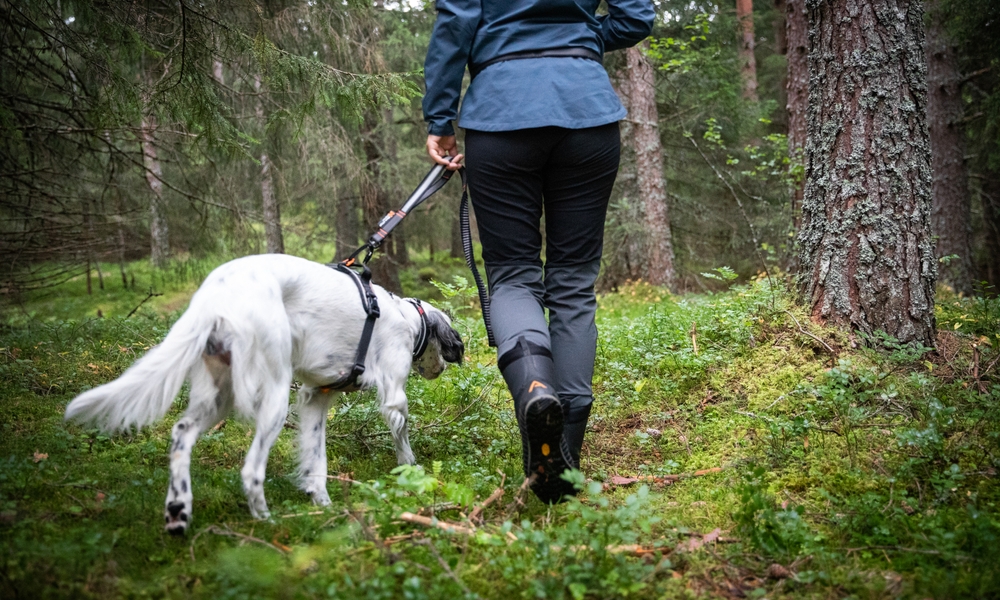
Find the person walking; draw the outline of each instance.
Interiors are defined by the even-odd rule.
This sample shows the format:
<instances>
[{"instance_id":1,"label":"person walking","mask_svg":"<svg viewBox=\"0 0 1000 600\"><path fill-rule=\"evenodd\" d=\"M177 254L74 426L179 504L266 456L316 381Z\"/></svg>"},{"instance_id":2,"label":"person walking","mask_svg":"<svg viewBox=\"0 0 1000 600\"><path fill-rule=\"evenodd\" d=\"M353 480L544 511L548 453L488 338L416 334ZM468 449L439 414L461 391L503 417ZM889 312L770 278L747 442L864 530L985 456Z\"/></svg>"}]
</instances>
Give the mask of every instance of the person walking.
<instances>
[{"instance_id":1,"label":"person walking","mask_svg":"<svg viewBox=\"0 0 1000 600\"><path fill-rule=\"evenodd\" d=\"M542 502L557 502L576 491L561 475L568 469L577 468L593 400L592 383L597 341L595 282L599 272L607 207L619 165L620 147L619 122L626 114L601 63L603 53L633 46L650 35L655 13L650 0L607 0L607 14L596 15L600 0L436 0L437 15L425 62L426 91L422 108L428 125L427 152L435 162L457 170L465 157L459 153L453 122L465 130L466 165L472 202L476 214L490 294L490 315L498 353L498 365L511 393L521 435L525 476L534 478L530 487ZM473 78L459 107L465 67ZM544 214L545 259L543 264L541 221Z\"/></svg>"}]
</instances>

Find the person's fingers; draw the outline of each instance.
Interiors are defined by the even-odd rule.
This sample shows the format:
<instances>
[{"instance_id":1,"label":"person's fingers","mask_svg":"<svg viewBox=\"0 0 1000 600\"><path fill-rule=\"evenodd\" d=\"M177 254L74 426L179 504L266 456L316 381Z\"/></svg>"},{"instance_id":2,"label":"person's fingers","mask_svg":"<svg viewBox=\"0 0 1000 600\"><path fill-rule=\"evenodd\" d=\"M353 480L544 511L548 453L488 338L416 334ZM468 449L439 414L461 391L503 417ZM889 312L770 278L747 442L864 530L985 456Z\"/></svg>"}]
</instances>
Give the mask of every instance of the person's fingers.
<instances>
[{"instance_id":1,"label":"person's fingers","mask_svg":"<svg viewBox=\"0 0 1000 600\"><path fill-rule=\"evenodd\" d=\"M447 166L450 165L450 161L446 154L435 141L428 139L427 146L427 151L429 156L435 163Z\"/></svg>"},{"instance_id":2,"label":"person's fingers","mask_svg":"<svg viewBox=\"0 0 1000 600\"><path fill-rule=\"evenodd\" d=\"M462 167L461 162L464 158L464 154L459 154L450 157L450 163L447 165L449 170L456 170Z\"/></svg>"}]
</instances>

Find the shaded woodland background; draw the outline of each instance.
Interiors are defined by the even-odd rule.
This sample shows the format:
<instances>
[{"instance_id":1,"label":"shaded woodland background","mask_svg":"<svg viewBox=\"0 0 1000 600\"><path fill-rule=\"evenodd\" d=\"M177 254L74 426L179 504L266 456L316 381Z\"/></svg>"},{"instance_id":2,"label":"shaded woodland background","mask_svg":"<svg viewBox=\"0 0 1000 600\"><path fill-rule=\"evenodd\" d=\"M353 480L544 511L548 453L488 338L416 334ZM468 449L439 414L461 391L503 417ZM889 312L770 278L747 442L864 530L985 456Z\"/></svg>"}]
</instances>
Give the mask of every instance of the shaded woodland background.
<instances>
[{"instance_id":1,"label":"shaded woodland background","mask_svg":"<svg viewBox=\"0 0 1000 600\"><path fill-rule=\"evenodd\" d=\"M0 50L0 294L11 302L86 272L91 286L129 285L128 261L149 257L155 265L196 257L284 251L326 261L354 249L381 215L401 202L428 169L420 107L422 64L434 18L433 2L220 1L191 4L183 1L105 2L94 0L2 1ZM623 126L625 154L607 225L603 289L639 278L680 291L708 289L714 283L698 274L725 264L745 278L764 270L793 272L797 269L794 243L802 205L808 88L806 1L720 1L660 0L655 34L642 48L608 54L604 62L631 115ZM929 128L934 170L932 217L941 282L966 295L1000 282L1000 4L970 0L934 0L925 4ZM456 189L449 189L420 208L386 245L375 276L391 289L400 289L398 270L417 258L460 257Z\"/></svg>"}]
</instances>

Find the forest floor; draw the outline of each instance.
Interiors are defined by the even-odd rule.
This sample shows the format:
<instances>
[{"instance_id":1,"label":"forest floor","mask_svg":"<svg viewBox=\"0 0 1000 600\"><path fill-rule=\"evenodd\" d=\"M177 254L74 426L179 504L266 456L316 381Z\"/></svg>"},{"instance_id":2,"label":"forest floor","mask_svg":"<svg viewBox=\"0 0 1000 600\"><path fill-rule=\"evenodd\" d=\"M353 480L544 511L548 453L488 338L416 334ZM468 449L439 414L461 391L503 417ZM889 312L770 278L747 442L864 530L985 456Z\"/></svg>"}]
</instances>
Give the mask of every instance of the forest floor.
<instances>
[{"instance_id":1,"label":"forest floor","mask_svg":"<svg viewBox=\"0 0 1000 600\"><path fill-rule=\"evenodd\" d=\"M900 347L888 339L869 340L883 349L865 349L865 340L813 325L782 284L759 280L715 294L676 296L640 283L601 297L594 411L583 456L580 498L550 507L521 492L520 445L512 409L467 286L458 280L434 290L426 281L461 272L455 262L429 263L407 275L408 290L450 308L467 344L467 361L431 383L413 376L409 383L411 441L421 467L396 468L393 447L371 393L346 394L333 410L328 428L332 507L317 509L294 485L294 414L272 452L265 487L273 518L253 521L243 498L239 472L253 432L248 424L231 419L204 436L192 454L193 528L186 538L171 538L162 528L170 427L185 406L184 392L166 420L139 433L111 437L61 420L66 403L84 389L110 381L163 336L210 265L192 261L157 274L146 270L132 290L122 290L119 278L87 297L77 279L47 298L8 311L0 335L0 596L7 598L73 597L596 598L631 597L766 597L771 598L1000 597L1000 353L1000 301L940 296L937 351ZM124 318L148 293L149 286L164 292Z\"/></svg>"}]
</instances>

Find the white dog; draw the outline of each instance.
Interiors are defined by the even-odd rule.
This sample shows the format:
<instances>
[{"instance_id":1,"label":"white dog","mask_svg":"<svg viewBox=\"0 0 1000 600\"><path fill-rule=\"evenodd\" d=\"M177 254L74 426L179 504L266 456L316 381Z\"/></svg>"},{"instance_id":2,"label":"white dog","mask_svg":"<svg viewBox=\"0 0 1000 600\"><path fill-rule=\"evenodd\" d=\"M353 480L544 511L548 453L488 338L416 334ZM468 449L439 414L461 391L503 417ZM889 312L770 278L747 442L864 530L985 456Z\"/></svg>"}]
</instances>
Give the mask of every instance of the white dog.
<instances>
[{"instance_id":1,"label":"white dog","mask_svg":"<svg viewBox=\"0 0 1000 600\"><path fill-rule=\"evenodd\" d=\"M241 472L250 511L256 519L269 517L263 489L268 454L286 420L292 376L303 382L299 392L300 486L319 505L329 505L325 441L326 417L335 393L328 385L346 378L353 367L366 316L356 284L349 275L318 263L286 255L271 254L242 257L218 267L207 277L165 339L114 381L83 393L68 405L65 418L95 423L109 432L141 427L161 418L168 410L186 378L191 381L189 407L173 429L170 457L170 478L165 511L167 531L183 535L192 516L192 494L189 471L191 450L199 435L233 411L256 422L256 434ZM405 384L411 366L427 379L438 377L448 362L460 363L465 348L446 314L429 306L394 296L373 284L381 314L375 325L359 382L361 388L377 387L381 412L390 429L399 464L412 464L415 460L408 441ZM428 340L422 356L413 357L421 340Z\"/></svg>"}]
</instances>

